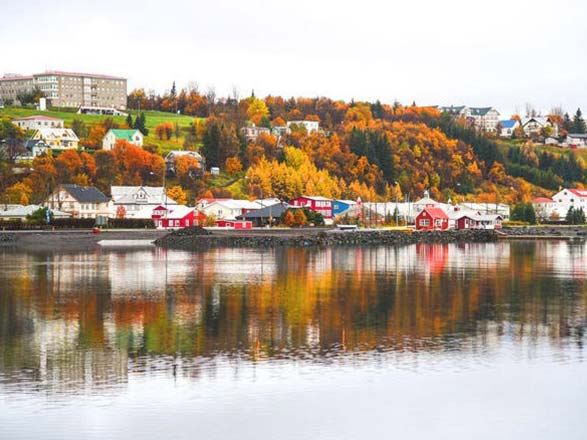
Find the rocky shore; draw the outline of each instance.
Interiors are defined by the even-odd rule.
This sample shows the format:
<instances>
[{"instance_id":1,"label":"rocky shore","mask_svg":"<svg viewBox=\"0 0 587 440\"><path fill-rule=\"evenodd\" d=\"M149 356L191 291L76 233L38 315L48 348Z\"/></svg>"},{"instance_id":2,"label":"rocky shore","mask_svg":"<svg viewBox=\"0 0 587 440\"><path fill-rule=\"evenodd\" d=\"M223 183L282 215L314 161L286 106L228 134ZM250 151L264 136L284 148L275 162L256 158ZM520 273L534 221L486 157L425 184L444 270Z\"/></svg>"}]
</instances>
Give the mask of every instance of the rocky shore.
<instances>
[{"instance_id":1,"label":"rocky shore","mask_svg":"<svg viewBox=\"0 0 587 440\"><path fill-rule=\"evenodd\" d=\"M497 234L493 231L486 230L409 232L384 230L374 231L303 230L269 231L249 231L245 232L231 231L210 231L199 228L187 228L169 234L155 241L156 246L175 249L192 250L213 247L260 247L264 248L285 246L294 247L358 246L399 245L404 245L418 243L448 243L471 242L492 242L497 240Z\"/></svg>"},{"instance_id":2,"label":"rocky shore","mask_svg":"<svg viewBox=\"0 0 587 440\"><path fill-rule=\"evenodd\" d=\"M500 232L508 236L517 237L521 237L525 236L532 237L574 237L581 238L579 237L587 238L587 226L561 226L555 225L553 226L537 226L515 227L509 227L503 228Z\"/></svg>"}]
</instances>

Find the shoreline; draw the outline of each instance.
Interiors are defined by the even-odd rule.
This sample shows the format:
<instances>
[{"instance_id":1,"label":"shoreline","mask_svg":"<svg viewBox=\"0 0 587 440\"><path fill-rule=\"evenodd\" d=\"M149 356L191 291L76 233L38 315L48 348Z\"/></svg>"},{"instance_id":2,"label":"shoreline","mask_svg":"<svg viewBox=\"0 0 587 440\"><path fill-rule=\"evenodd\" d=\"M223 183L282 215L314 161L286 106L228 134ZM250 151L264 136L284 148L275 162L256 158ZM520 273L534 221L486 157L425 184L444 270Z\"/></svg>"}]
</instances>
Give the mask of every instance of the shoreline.
<instances>
[{"instance_id":1,"label":"shoreline","mask_svg":"<svg viewBox=\"0 0 587 440\"><path fill-rule=\"evenodd\" d=\"M100 249L135 249L139 246L154 246L165 248L183 250L195 250L213 247L248 247L253 248L354 246L405 245L419 243L473 243L502 241L547 240L587 241L587 226L529 226L525 227L505 228L499 231L489 230L405 231L386 229L368 229L345 231L329 228L287 229L267 229L239 230L191 228L173 231L149 229L127 229L103 230L97 235L89 229L64 230L0 231L0 250L73 252L94 251ZM99 241L105 241L104 246L99 245Z\"/></svg>"}]
</instances>

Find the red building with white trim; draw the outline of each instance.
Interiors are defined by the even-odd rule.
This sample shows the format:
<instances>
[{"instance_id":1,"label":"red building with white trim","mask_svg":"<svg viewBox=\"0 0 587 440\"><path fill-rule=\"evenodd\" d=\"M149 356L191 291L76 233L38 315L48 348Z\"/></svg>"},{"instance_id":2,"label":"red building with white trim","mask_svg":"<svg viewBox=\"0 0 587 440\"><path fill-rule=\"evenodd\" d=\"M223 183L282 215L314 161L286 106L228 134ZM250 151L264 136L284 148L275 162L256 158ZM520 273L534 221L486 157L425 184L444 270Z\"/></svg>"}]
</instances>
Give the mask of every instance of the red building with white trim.
<instances>
[{"instance_id":1,"label":"red building with white trim","mask_svg":"<svg viewBox=\"0 0 587 440\"><path fill-rule=\"evenodd\" d=\"M416 230L447 230L449 227L449 217L442 209L435 207L430 206L426 206L416 217Z\"/></svg>"},{"instance_id":2,"label":"red building with white trim","mask_svg":"<svg viewBox=\"0 0 587 440\"><path fill-rule=\"evenodd\" d=\"M166 229L170 228L172 229L203 225L206 218L206 216L198 211L194 208L181 205L173 205L166 208L163 206L158 206L153 210L152 217L156 228Z\"/></svg>"},{"instance_id":3,"label":"red building with white trim","mask_svg":"<svg viewBox=\"0 0 587 440\"><path fill-rule=\"evenodd\" d=\"M290 204L295 207L305 207L309 209L314 212L317 212L321 214L325 220L333 218L332 209L332 200L324 197L318 196L301 196L291 201Z\"/></svg>"}]
</instances>

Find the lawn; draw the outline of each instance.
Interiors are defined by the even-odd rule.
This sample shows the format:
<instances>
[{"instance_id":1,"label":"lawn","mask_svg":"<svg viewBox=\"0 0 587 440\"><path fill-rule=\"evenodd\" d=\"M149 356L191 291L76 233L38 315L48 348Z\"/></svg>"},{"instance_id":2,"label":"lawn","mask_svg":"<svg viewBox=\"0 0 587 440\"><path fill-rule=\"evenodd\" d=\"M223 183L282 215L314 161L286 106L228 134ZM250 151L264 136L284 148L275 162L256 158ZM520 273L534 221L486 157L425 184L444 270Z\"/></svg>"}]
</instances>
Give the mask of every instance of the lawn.
<instances>
[{"instance_id":1,"label":"lawn","mask_svg":"<svg viewBox=\"0 0 587 440\"><path fill-rule=\"evenodd\" d=\"M164 155L173 150L183 149L183 132L177 140L173 137L168 141L159 140L155 135L154 130L155 126L164 122L168 122L177 123L181 129L187 129L196 118L192 116L156 111L144 111L146 118L146 126L149 132L144 141L145 145L156 145L159 149L160 154ZM119 116L93 115L78 114L73 111L51 110L43 112L33 109L18 107L7 107L0 110L0 118L7 117L11 119L42 114L48 116L63 119L66 127L71 127L73 119L79 119L89 126L94 125L109 117L119 124L125 124L127 117ZM136 111L130 111L131 115L135 118L137 113Z\"/></svg>"}]
</instances>

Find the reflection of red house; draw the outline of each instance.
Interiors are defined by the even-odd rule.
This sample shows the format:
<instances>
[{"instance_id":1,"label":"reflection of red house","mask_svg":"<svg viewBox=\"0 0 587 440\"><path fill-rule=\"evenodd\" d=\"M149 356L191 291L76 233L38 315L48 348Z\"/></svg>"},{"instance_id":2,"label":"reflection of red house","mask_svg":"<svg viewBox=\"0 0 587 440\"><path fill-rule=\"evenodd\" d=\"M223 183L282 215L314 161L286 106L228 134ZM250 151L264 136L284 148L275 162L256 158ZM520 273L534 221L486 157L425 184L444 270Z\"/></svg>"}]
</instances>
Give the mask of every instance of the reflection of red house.
<instances>
[{"instance_id":1,"label":"reflection of red house","mask_svg":"<svg viewBox=\"0 0 587 440\"><path fill-rule=\"evenodd\" d=\"M448 262L449 246L446 244L432 244L418 243L416 246L416 251L419 261L425 261L425 265L431 273L441 273L445 268Z\"/></svg>"},{"instance_id":2,"label":"reflection of red house","mask_svg":"<svg viewBox=\"0 0 587 440\"><path fill-rule=\"evenodd\" d=\"M159 206L153 210L152 217L156 228L181 228L193 226L203 225L206 216L198 211L194 208L181 205L167 206L169 207Z\"/></svg>"},{"instance_id":3,"label":"reflection of red house","mask_svg":"<svg viewBox=\"0 0 587 440\"><path fill-rule=\"evenodd\" d=\"M442 209L437 207L427 206L417 215L416 220L416 230L444 230L448 229L449 225L449 219L446 213Z\"/></svg>"}]
</instances>

